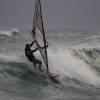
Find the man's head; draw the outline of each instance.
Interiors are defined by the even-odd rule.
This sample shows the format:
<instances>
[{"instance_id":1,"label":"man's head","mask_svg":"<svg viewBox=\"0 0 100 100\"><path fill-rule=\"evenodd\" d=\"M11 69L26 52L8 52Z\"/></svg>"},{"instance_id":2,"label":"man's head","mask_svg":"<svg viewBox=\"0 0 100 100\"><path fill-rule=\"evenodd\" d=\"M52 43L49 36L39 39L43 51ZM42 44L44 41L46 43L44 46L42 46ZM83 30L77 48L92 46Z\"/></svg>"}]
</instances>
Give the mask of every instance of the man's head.
<instances>
[{"instance_id":1,"label":"man's head","mask_svg":"<svg viewBox=\"0 0 100 100\"><path fill-rule=\"evenodd\" d=\"M29 49L30 45L28 43L25 45L27 49L28 47Z\"/></svg>"}]
</instances>

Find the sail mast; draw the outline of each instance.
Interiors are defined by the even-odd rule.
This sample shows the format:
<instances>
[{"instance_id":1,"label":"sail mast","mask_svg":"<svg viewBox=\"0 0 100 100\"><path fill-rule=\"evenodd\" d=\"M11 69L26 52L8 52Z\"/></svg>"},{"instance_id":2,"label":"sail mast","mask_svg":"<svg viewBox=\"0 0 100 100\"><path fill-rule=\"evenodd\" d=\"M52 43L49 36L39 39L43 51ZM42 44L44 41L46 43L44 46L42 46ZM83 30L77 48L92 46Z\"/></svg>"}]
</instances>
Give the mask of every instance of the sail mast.
<instances>
[{"instance_id":1,"label":"sail mast","mask_svg":"<svg viewBox=\"0 0 100 100\"><path fill-rule=\"evenodd\" d=\"M42 15L41 3L40 0L39 1L40 6L40 10L42 22L43 35L44 44L46 57L46 63L47 71L49 74L49 71L48 60L48 56L46 46L46 40L44 28Z\"/></svg>"},{"instance_id":2,"label":"sail mast","mask_svg":"<svg viewBox=\"0 0 100 100\"><path fill-rule=\"evenodd\" d=\"M40 0L36 0L35 3L35 8L34 15L33 24L33 28L32 32L33 38L36 42L36 44L39 49L41 55L45 64L47 69L47 73L49 74L49 69L48 62L48 58L46 45L47 45L45 34L43 22L42 13L41 4ZM37 29L42 33L38 35L42 35L42 40L43 38L42 43L43 41L44 50L42 50L41 45L39 44L41 44L38 40L38 38L36 38L38 33L37 34L36 29Z\"/></svg>"}]
</instances>

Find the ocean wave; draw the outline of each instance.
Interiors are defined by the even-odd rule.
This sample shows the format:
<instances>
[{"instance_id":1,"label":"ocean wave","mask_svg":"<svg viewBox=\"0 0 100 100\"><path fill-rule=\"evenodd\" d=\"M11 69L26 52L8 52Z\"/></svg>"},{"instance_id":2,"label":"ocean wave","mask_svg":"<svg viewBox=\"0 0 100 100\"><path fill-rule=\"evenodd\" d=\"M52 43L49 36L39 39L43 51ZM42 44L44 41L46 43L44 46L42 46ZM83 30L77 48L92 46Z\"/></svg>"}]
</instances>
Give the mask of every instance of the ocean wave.
<instances>
[{"instance_id":1,"label":"ocean wave","mask_svg":"<svg viewBox=\"0 0 100 100\"><path fill-rule=\"evenodd\" d=\"M17 29L12 29L10 30L0 30L0 35L3 35L11 37L14 36L18 35L21 36L20 33L21 32Z\"/></svg>"},{"instance_id":2,"label":"ocean wave","mask_svg":"<svg viewBox=\"0 0 100 100\"><path fill-rule=\"evenodd\" d=\"M80 49L82 50L71 49L65 48L67 49L63 49L59 48L61 49L56 50L56 53L54 49L49 49L48 51L49 61L50 71L55 73L59 73L61 76L65 77L69 77L71 79L77 79L77 80L85 82L85 83L97 86L100 85L100 80L99 71L100 67L94 64L96 64L97 57L99 53L100 53L98 49ZM27 59L24 55L11 55L13 56L9 55L10 56L5 55L7 56L0 56L4 62L5 59L5 62L10 62L25 63L29 65L29 66L33 66L32 65ZM36 55L37 58L41 60L42 60L42 59L39 54L39 52L37 52ZM92 66L94 65L97 67ZM43 66L45 66L44 63ZM96 69L98 70L95 70Z\"/></svg>"},{"instance_id":3,"label":"ocean wave","mask_svg":"<svg viewBox=\"0 0 100 100\"><path fill-rule=\"evenodd\" d=\"M100 73L99 75L100 67L99 68L100 61L99 63L100 58L99 37L100 37L98 33L96 33L98 36L93 35L94 33L95 32L90 33L82 31L83 32L79 31L80 32L75 31L75 35L74 32L70 32L68 35L67 32L63 32L62 36L60 32L58 33L60 34L50 34L50 37L48 36L49 41L51 41L50 44L50 48L48 48L48 53L50 70L51 72L58 73L62 76L65 77L72 79L76 79L76 80L84 82L91 85L99 86L100 84ZM23 34L18 31L15 30L11 30L10 33L12 36L14 36L15 34L15 38L13 37L12 38L8 41L6 37L3 44L1 39L0 41L1 41L0 47L1 45L0 58L0 62L3 63L13 62L14 63L24 63L28 64L28 67L31 66L33 67L31 63L29 62L25 56L24 51L24 46L27 41L31 41L31 38L30 38L28 33ZM43 60L42 59L40 55L38 51L36 54L37 59ZM24 37L20 39L16 37L16 34L20 37ZM43 66L44 67L45 67L44 63ZM92 42L90 41L95 40ZM92 47L91 45L92 43ZM11 66L10 64L9 66ZM92 37L91 35L92 34Z\"/></svg>"}]
</instances>

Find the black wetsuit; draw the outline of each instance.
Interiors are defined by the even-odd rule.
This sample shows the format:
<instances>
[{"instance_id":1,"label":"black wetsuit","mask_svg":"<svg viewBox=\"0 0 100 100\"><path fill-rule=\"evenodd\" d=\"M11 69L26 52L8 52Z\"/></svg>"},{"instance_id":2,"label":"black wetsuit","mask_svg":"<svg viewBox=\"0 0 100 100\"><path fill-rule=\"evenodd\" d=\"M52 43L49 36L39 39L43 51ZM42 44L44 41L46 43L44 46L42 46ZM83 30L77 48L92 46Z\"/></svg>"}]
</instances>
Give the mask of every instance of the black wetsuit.
<instances>
[{"instance_id":1,"label":"black wetsuit","mask_svg":"<svg viewBox=\"0 0 100 100\"><path fill-rule=\"evenodd\" d=\"M39 67L40 71L41 71L42 62L40 60L36 59L33 53L34 52L38 50L38 48L37 48L33 50L30 49L31 47L35 42L34 41L27 47L26 45L25 50L25 52L26 56L30 62L32 62L34 65L35 68L38 63ZM44 49L46 48L42 47L40 48ZM46 47L47 48L48 47L48 43Z\"/></svg>"},{"instance_id":2,"label":"black wetsuit","mask_svg":"<svg viewBox=\"0 0 100 100\"><path fill-rule=\"evenodd\" d=\"M35 58L32 52L29 48L25 48L25 52L26 56L29 60L29 61L33 61L34 58L35 60Z\"/></svg>"},{"instance_id":3,"label":"black wetsuit","mask_svg":"<svg viewBox=\"0 0 100 100\"><path fill-rule=\"evenodd\" d=\"M33 52L37 51L37 47L35 50L29 50L31 49L26 47L25 50L26 57L27 57L29 61L35 64L38 64L42 62L35 58L35 56L33 54Z\"/></svg>"}]
</instances>

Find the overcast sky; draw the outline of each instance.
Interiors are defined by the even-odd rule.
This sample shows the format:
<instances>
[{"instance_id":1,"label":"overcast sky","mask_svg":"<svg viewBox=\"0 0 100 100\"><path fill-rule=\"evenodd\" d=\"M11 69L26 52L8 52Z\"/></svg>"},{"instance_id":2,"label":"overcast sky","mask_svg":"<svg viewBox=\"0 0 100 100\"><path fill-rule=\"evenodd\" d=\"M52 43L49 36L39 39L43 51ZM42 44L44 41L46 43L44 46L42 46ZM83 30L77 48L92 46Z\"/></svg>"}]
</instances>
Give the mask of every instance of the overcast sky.
<instances>
[{"instance_id":1,"label":"overcast sky","mask_svg":"<svg viewBox=\"0 0 100 100\"><path fill-rule=\"evenodd\" d=\"M58 29L75 28L87 28L100 29L100 0L41 0L43 14L44 24L46 30ZM0 0L0 28L25 28L23 29L27 28L31 29L32 27L33 13L34 5L34 1L36 0Z\"/></svg>"}]
</instances>

